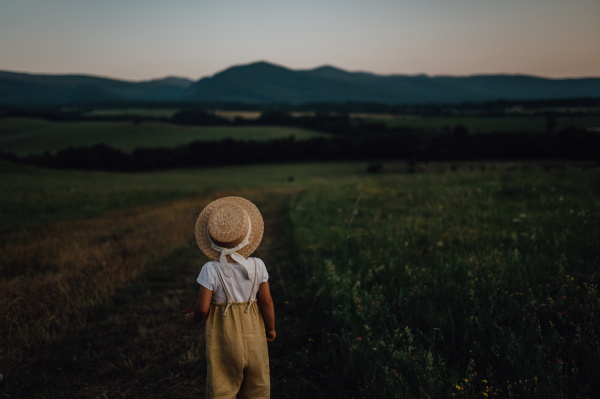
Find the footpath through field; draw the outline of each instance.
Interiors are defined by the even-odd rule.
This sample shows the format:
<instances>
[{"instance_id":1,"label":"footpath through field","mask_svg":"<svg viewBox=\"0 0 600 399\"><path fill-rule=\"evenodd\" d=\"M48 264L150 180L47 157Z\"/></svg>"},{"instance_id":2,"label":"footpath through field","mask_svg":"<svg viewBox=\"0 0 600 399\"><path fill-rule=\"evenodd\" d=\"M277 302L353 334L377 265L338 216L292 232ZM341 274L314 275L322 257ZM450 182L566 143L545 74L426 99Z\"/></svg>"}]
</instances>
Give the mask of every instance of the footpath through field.
<instances>
[{"instance_id":1,"label":"footpath through field","mask_svg":"<svg viewBox=\"0 0 600 399\"><path fill-rule=\"evenodd\" d=\"M280 271L291 266L288 251L292 248L287 223L287 206L290 196L298 190L249 190L241 192L216 193L208 198L180 200L164 205L116 213L100 219L67 223L42 239L29 243L17 240L1 249L5 255L10 254L15 262L31 263L31 252L53 257L55 268L65 264L72 264L65 270L46 269L42 274L4 279L5 292L0 297L5 305L2 342L4 357L11 356L12 364L3 363L3 382L0 386L0 392L11 397L95 397L122 398L153 397L175 398L204 397L206 368L203 324L191 328L183 323L182 309L194 307L199 287L195 280L203 264L208 260L198 249L193 237L193 226L198 212L211 200L226 195L238 195L250 199L259 206L265 221L265 235L260 247L254 255L263 259L269 268L271 286L276 304L283 299L286 283ZM42 312L31 310L43 303L47 303ZM124 226L112 230L107 226L120 223ZM115 272L120 276L107 279L106 274ZM157 257L162 253L169 253L166 257ZM137 270L117 270L130 267Z\"/></svg>"}]
</instances>

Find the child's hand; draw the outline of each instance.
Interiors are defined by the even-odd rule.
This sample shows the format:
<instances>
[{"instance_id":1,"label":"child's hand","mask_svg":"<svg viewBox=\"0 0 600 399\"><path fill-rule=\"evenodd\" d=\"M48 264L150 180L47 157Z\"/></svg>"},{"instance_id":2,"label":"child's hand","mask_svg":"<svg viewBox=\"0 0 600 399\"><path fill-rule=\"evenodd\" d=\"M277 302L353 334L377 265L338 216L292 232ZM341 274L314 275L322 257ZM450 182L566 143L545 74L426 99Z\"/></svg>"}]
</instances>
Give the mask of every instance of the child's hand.
<instances>
[{"instance_id":1,"label":"child's hand","mask_svg":"<svg viewBox=\"0 0 600 399\"><path fill-rule=\"evenodd\" d=\"M276 337L276 331L274 330L267 330L266 333L267 341L272 342Z\"/></svg>"},{"instance_id":2,"label":"child's hand","mask_svg":"<svg viewBox=\"0 0 600 399\"><path fill-rule=\"evenodd\" d=\"M197 322L194 315L194 311L185 313L185 321L189 326L193 326L197 324Z\"/></svg>"}]
</instances>

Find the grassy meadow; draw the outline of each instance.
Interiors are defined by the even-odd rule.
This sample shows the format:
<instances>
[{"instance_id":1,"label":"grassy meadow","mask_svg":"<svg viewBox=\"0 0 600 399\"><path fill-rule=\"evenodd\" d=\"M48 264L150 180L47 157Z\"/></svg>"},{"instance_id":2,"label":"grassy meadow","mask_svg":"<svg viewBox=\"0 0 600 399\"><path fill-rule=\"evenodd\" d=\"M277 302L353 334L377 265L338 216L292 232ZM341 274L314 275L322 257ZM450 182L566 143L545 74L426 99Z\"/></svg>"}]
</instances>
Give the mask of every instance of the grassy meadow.
<instances>
[{"instance_id":1,"label":"grassy meadow","mask_svg":"<svg viewBox=\"0 0 600 399\"><path fill-rule=\"evenodd\" d=\"M76 146L89 146L102 143L129 152L139 147L154 147L171 148L187 144L193 141L211 141L229 138L237 140L256 140L260 141L286 138L293 135L297 140L303 140L324 135L317 132L299 128L270 126L245 126L241 127L219 126L184 126L158 122L145 122L138 124L129 121L55 122L38 119L16 118L0 118L0 148L5 152L14 152L20 155L39 153L46 151L55 152L61 149Z\"/></svg>"},{"instance_id":2,"label":"grassy meadow","mask_svg":"<svg viewBox=\"0 0 600 399\"><path fill-rule=\"evenodd\" d=\"M592 397L600 388L597 378L600 357L597 289L600 241L598 172L567 171L551 173L527 172L481 172L429 175L385 176L314 190L291 201L290 212L302 275L297 282L306 298L304 306L314 306L316 326L305 327L302 321L293 324L306 352L298 355L311 365L302 370L329 377L322 386L331 396L377 398L400 397ZM290 392L303 387L292 381Z\"/></svg>"},{"instance_id":3,"label":"grassy meadow","mask_svg":"<svg viewBox=\"0 0 600 399\"><path fill-rule=\"evenodd\" d=\"M267 263L276 310L278 339L270 346L273 397L407 398L462 397L592 397L600 388L596 380L600 352L597 313L600 190L598 169L568 164L546 171L533 164L511 170L461 163L454 173L438 164L431 172L407 174L399 166L385 165L383 174L365 174L367 163L334 163L248 166L133 174L57 171L0 163L0 238L0 393L12 397L203 397L205 368L202 327L185 327L180 311L194 305L198 288L195 279L205 261L193 239L195 217L209 201L225 195L239 195L255 201L266 220L265 237L256 254Z\"/></svg>"},{"instance_id":4,"label":"grassy meadow","mask_svg":"<svg viewBox=\"0 0 600 399\"><path fill-rule=\"evenodd\" d=\"M162 118L170 118L178 112L179 108L135 108L113 109L94 109L83 113L83 117L112 117L135 116L139 117ZM69 111L68 107L65 111Z\"/></svg>"}]
</instances>

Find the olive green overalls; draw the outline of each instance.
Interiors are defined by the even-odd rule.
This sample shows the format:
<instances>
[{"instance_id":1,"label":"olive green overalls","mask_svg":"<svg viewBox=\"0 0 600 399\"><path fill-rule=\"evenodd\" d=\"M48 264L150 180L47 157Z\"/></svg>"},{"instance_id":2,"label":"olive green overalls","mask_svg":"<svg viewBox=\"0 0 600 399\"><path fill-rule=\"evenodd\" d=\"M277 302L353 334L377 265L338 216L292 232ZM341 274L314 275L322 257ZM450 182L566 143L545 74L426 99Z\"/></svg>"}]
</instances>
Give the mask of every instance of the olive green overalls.
<instances>
[{"instance_id":1,"label":"olive green overalls","mask_svg":"<svg viewBox=\"0 0 600 399\"><path fill-rule=\"evenodd\" d=\"M213 263L228 300L227 304L212 302L206 319L205 334L206 338L207 372L207 399L234 399L238 393L241 399L247 399L270 398L270 373L266 334L262 314L257 304L255 291L257 275L256 262L253 258L255 269L253 286L248 302L234 302L229 295L217 266Z\"/></svg>"}]
</instances>

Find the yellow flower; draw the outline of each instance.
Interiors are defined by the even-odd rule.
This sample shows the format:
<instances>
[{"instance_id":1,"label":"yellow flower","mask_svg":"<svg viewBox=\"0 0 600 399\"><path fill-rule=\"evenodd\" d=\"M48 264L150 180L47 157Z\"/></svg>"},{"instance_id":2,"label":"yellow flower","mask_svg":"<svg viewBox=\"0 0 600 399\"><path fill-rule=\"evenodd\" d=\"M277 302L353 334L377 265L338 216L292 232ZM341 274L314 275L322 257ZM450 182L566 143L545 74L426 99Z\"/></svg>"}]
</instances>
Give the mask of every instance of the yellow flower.
<instances>
[{"instance_id":1,"label":"yellow flower","mask_svg":"<svg viewBox=\"0 0 600 399\"><path fill-rule=\"evenodd\" d=\"M484 383L486 384L489 382L486 380L480 380Z\"/></svg>"},{"instance_id":2,"label":"yellow flower","mask_svg":"<svg viewBox=\"0 0 600 399\"><path fill-rule=\"evenodd\" d=\"M488 394L486 393L481 393L486 397L488 397Z\"/></svg>"},{"instance_id":3,"label":"yellow flower","mask_svg":"<svg viewBox=\"0 0 600 399\"><path fill-rule=\"evenodd\" d=\"M467 384L469 382L468 379L464 379L464 380Z\"/></svg>"}]
</instances>

